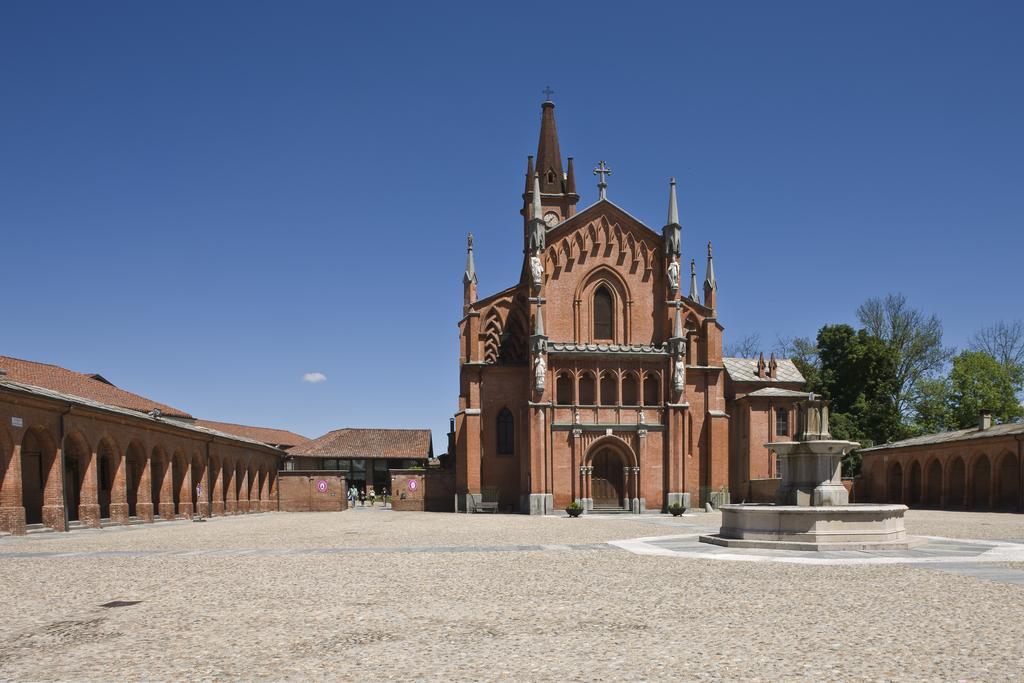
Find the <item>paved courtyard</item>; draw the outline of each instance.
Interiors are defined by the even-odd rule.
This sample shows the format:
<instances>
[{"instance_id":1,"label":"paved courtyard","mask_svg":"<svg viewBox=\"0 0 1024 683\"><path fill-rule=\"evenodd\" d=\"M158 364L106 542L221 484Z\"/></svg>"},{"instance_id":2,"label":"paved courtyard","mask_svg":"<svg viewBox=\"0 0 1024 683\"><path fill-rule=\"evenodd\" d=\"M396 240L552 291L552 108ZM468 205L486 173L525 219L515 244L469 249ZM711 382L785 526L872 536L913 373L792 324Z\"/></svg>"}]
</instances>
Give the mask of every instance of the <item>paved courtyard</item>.
<instances>
[{"instance_id":1,"label":"paved courtyard","mask_svg":"<svg viewBox=\"0 0 1024 683\"><path fill-rule=\"evenodd\" d=\"M617 679L778 679L1021 680L1024 669L1024 515L911 511L906 522L911 534L933 537L922 548L902 553L775 554L728 550L696 543L696 535L718 525L718 515L701 513L678 518L655 515L581 518L428 514L359 509L340 513L275 513L184 522L0 538L0 605L0 679L332 679L355 680L457 679L572 680Z\"/></svg>"}]
</instances>

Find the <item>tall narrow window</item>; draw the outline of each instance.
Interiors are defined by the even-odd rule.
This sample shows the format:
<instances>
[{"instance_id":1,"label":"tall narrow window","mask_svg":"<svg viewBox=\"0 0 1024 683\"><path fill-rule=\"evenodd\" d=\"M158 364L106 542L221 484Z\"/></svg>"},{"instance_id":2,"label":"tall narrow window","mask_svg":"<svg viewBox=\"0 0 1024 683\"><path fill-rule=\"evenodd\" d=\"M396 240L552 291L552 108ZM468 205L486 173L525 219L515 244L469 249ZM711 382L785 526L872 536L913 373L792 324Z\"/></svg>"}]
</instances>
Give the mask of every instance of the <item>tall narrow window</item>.
<instances>
[{"instance_id":1,"label":"tall narrow window","mask_svg":"<svg viewBox=\"0 0 1024 683\"><path fill-rule=\"evenodd\" d=\"M789 433L789 414L788 409L784 407L776 408L776 427L775 431L777 436L787 436Z\"/></svg>"},{"instance_id":2,"label":"tall narrow window","mask_svg":"<svg viewBox=\"0 0 1024 683\"><path fill-rule=\"evenodd\" d=\"M601 340L609 340L613 339L613 299L611 294L605 286L601 285L597 289L594 295L593 302L593 329L594 339Z\"/></svg>"},{"instance_id":3,"label":"tall narrow window","mask_svg":"<svg viewBox=\"0 0 1024 683\"><path fill-rule=\"evenodd\" d=\"M512 414L507 408L503 408L500 412L497 418L497 453L500 455L514 455L515 449L514 419Z\"/></svg>"}]
</instances>

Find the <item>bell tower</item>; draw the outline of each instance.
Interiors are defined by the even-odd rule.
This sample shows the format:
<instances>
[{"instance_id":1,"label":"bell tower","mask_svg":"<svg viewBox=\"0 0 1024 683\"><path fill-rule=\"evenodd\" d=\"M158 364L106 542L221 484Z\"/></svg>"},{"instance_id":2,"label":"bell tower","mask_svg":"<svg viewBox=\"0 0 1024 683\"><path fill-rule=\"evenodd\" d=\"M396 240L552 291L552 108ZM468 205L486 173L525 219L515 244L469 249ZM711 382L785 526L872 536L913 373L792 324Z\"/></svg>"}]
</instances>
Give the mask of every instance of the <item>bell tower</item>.
<instances>
[{"instance_id":1,"label":"bell tower","mask_svg":"<svg viewBox=\"0 0 1024 683\"><path fill-rule=\"evenodd\" d=\"M549 229L575 214L579 196L576 192L576 185L573 158L569 156L565 170L563 167L554 112L555 105L549 96L554 92L547 87L544 92L547 98L541 105L541 125L536 160L532 155L528 159L528 163L523 201L523 208L521 212L526 222L536 217L532 215L531 206L533 202L534 182L535 177L539 182L541 212L540 217Z\"/></svg>"}]
</instances>

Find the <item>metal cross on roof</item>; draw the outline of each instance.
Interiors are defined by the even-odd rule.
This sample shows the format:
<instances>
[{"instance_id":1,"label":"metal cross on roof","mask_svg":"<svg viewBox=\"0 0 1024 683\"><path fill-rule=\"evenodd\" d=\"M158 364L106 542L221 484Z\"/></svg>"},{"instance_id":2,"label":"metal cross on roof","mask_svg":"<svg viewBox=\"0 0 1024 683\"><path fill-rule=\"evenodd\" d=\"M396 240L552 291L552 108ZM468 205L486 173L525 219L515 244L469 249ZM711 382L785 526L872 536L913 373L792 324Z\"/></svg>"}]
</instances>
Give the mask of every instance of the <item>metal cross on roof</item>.
<instances>
[{"instance_id":1,"label":"metal cross on roof","mask_svg":"<svg viewBox=\"0 0 1024 683\"><path fill-rule=\"evenodd\" d=\"M606 191L607 185L606 180L606 176L611 175L612 173L611 169L607 167L604 160L600 160L597 168L593 170L594 175L598 175L600 179L598 184L599 192L599 199L606 199Z\"/></svg>"},{"instance_id":2,"label":"metal cross on roof","mask_svg":"<svg viewBox=\"0 0 1024 683\"><path fill-rule=\"evenodd\" d=\"M551 101L551 96L556 92L551 89L549 85L542 90L542 93L546 96L546 101Z\"/></svg>"}]
</instances>

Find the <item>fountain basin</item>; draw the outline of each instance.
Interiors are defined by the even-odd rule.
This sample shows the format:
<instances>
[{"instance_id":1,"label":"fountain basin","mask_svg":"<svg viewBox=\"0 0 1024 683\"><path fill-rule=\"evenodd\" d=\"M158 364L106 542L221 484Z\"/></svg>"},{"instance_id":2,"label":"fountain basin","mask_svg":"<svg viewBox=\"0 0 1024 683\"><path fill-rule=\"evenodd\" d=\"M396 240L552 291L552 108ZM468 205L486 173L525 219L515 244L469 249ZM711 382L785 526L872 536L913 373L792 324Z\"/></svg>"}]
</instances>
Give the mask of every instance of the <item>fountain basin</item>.
<instances>
[{"instance_id":1,"label":"fountain basin","mask_svg":"<svg viewBox=\"0 0 1024 683\"><path fill-rule=\"evenodd\" d=\"M906 549L921 545L924 541L907 536L904 523L904 514L908 507L896 504L859 504L808 506L756 504L722 505L722 524L718 534L701 536L699 541L734 548L757 548L781 550L857 550Z\"/></svg>"}]
</instances>

